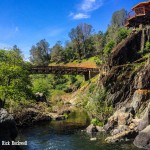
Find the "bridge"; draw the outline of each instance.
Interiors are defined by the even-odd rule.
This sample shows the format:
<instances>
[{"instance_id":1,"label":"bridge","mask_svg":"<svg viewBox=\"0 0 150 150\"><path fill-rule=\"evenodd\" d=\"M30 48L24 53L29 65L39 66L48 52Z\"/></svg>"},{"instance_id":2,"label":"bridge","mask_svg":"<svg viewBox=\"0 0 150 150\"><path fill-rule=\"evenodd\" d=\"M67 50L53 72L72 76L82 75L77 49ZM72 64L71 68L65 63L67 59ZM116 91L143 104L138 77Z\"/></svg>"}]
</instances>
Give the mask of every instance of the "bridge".
<instances>
[{"instance_id":1,"label":"bridge","mask_svg":"<svg viewBox=\"0 0 150 150\"><path fill-rule=\"evenodd\" d=\"M96 75L99 74L100 70L100 68L96 68L76 67L60 66L32 66L30 69L30 73L33 74L64 74L62 75L67 74L80 75L84 75L85 81L89 80L90 79Z\"/></svg>"}]
</instances>

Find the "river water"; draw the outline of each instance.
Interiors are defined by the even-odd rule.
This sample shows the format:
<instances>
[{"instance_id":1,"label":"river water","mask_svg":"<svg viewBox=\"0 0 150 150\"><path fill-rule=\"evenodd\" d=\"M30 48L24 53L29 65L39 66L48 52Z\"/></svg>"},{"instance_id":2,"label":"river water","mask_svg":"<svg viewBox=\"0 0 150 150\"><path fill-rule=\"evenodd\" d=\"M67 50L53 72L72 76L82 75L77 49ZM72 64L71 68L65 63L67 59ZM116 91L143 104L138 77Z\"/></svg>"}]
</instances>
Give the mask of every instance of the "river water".
<instances>
[{"instance_id":1,"label":"river water","mask_svg":"<svg viewBox=\"0 0 150 150\"><path fill-rule=\"evenodd\" d=\"M89 121L86 115L82 112L77 112L79 113L73 113L71 118L66 120L67 121L58 121L36 125L35 126L22 129L19 129L19 135L17 140L22 141L27 141L29 145L22 147L25 150L137 150L137 149L133 144L129 143L105 144L104 139L106 138L106 134L102 133L96 135L97 139L96 141L91 141L91 135L88 134L81 130L84 129L89 123Z\"/></svg>"}]
</instances>

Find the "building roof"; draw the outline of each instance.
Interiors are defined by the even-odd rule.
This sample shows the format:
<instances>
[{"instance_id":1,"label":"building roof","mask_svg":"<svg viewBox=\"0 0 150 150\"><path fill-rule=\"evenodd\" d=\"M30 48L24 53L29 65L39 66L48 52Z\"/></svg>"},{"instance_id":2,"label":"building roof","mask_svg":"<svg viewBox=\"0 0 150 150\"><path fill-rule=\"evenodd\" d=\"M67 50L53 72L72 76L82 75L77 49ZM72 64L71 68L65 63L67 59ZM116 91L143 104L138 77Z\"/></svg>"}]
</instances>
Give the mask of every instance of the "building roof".
<instances>
[{"instance_id":1,"label":"building roof","mask_svg":"<svg viewBox=\"0 0 150 150\"><path fill-rule=\"evenodd\" d=\"M150 1L146 1L148 2L143 2L139 3L132 8L132 10L133 10L138 7L141 7L146 5L150 5Z\"/></svg>"}]
</instances>

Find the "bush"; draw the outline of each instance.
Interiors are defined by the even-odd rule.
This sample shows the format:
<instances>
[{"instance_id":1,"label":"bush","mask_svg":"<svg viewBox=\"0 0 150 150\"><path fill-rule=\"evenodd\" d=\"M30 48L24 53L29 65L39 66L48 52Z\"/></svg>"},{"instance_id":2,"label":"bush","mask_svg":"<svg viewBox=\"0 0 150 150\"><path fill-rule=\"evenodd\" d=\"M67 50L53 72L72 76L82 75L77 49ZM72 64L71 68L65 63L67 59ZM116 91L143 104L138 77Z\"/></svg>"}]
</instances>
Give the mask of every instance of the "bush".
<instances>
[{"instance_id":1,"label":"bush","mask_svg":"<svg viewBox=\"0 0 150 150\"><path fill-rule=\"evenodd\" d=\"M49 91L49 85L46 79L44 78L45 79L40 78L38 79L34 79L33 82L33 89L32 87L33 93L37 93L38 92L42 93L47 96L50 94Z\"/></svg>"},{"instance_id":2,"label":"bush","mask_svg":"<svg viewBox=\"0 0 150 150\"><path fill-rule=\"evenodd\" d=\"M91 124L93 124L95 126L103 126L104 125L103 122L100 121L96 118L95 118L91 120Z\"/></svg>"},{"instance_id":3,"label":"bush","mask_svg":"<svg viewBox=\"0 0 150 150\"><path fill-rule=\"evenodd\" d=\"M113 41L111 41L107 43L104 48L104 54L108 54L111 53L112 50L115 45L115 42Z\"/></svg>"},{"instance_id":4,"label":"bush","mask_svg":"<svg viewBox=\"0 0 150 150\"><path fill-rule=\"evenodd\" d=\"M150 42L148 40L145 45L145 49L148 50L150 49Z\"/></svg>"},{"instance_id":5,"label":"bush","mask_svg":"<svg viewBox=\"0 0 150 150\"><path fill-rule=\"evenodd\" d=\"M130 31L125 28L120 28L118 32L117 44L118 43L119 43L128 36L129 32Z\"/></svg>"}]
</instances>

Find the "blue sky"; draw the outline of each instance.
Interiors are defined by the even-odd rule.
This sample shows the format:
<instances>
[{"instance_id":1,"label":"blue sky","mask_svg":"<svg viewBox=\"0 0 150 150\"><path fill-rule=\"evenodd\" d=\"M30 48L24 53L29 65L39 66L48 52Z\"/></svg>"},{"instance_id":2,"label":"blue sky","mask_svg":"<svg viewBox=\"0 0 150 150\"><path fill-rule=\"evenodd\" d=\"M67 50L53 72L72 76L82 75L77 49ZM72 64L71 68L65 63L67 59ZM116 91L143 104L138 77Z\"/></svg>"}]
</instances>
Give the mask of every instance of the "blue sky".
<instances>
[{"instance_id":1,"label":"blue sky","mask_svg":"<svg viewBox=\"0 0 150 150\"><path fill-rule=\"evenodd\" d=\"M68 33L71 29L71 28L75 27L80 23L87 23L92 25L96 32L100 30L102 31L106 31L107 27L111 20L112 13L117 10L124 8L130 12L130 8L142 0L0 0L0 48L9 48L16 44L22 50L24 55L27 60L29 56L29 51L32 45L35 45L40 39L45 39L49 42L51 47L59 40L63 43L68 40L69 40Z\"/></svg>"}]
</instances>

